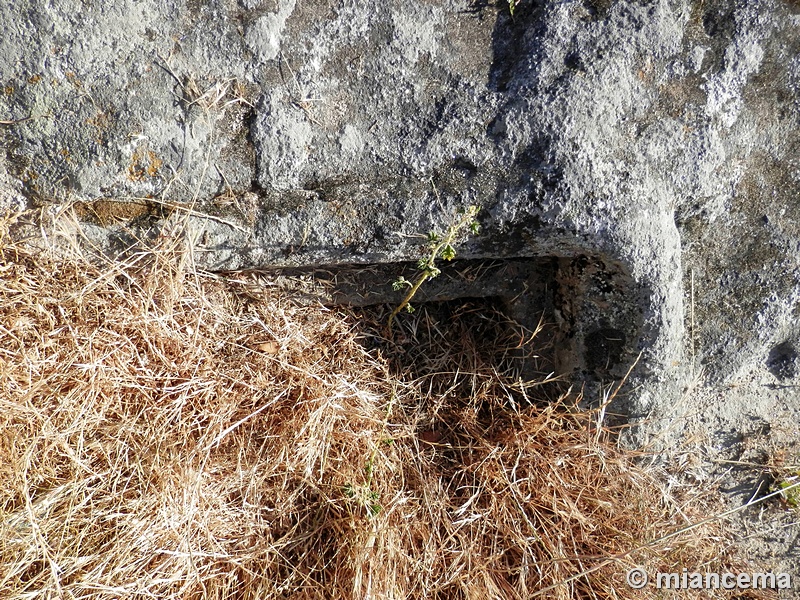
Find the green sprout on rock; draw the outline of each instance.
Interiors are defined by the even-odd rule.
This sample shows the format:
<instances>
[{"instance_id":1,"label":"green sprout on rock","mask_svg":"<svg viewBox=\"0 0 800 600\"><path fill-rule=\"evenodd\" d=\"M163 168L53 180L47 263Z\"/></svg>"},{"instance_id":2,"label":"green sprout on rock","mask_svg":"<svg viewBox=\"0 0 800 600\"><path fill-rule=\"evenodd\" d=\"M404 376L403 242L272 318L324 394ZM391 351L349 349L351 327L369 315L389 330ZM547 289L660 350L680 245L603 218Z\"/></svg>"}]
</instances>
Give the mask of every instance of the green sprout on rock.
<instances>
[{"instance_id":1,"label":"green sprout on rock","mask_svg":"<svg viewBox=\"0 0 800 600\"><path fill-rule=\"evenodd\" d=\"M441 272L435 262L440 258L449 262L455 258L456 252L454 245L466 230L474 234L479 233L479 224L476 218L480 208L470 205L466 210L461 211L458 217L448 228L444 235L434 231L428 233L427 240L427 254L418 261L419 274L415 281L410 281L401 276L393 282L393 289L397 291L408 288L406 295L401 302L391 313L387 322L387 328L390 332L395 317L402 311L413 312L414 310L410 303L415 295L426 280L438 276Z\"/></svg>"}]
</instances>

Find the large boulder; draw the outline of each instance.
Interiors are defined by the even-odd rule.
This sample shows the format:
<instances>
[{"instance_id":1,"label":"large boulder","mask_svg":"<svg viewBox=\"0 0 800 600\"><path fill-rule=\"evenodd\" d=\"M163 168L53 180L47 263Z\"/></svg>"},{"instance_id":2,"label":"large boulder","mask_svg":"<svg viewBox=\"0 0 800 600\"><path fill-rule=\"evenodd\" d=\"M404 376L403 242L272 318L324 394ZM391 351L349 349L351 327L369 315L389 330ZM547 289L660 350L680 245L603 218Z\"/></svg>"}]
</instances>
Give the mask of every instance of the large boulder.
<instances>
[{"instance_id":1,"label":"large boulder","mask_svg":"<svg viewBox=\"0 0 800 600\"><path fill-rule=\"evenodd\" d=\"M374 4L344 0L132 1L23 0L0 6L1 199L8 206L25 202L45 208L72 202L90 235L113 248L159 228L165 214L186 214L201 265L218 270L408 261L419 257L419 233L445 227L460 206L480 205L483 233L463 246L462 258L530 259L547 267L550 313L564 345L558 367L601 383L622 377L641 351L626 409L634 416L669 412L690 376L704 370L708 384L731 381L753 371L784 387L798 381L800 241L798 89L800 82L800 9L790 0L739 3L707 0L519 2L512 14L506 2L411 0Z\"/></svg>"}]
</instances>

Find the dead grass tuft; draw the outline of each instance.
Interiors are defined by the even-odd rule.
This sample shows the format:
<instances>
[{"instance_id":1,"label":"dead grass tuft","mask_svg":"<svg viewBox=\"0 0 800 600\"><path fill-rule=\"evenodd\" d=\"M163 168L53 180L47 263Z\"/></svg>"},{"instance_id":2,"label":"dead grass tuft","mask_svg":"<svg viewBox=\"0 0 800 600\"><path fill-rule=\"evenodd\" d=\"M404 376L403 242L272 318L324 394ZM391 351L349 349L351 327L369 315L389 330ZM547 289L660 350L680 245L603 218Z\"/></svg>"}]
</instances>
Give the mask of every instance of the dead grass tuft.
<instances>
[{"instance_id":1,"label":"dead grass tuft","mask_svg":"<svg viewBox=\"0 0 800 600\"><path fill-rule=\"evenodd\" d=\"M6 239L0 259L0 596L12 598L526 598L551 585L550 598L654 598L655 590L630 590L623 581L628 567L644 563L649 570L712 569L723 543L714 524L641 552L630 551L685 524L694 510L667 497L656 477L615 445L613 433L598 425L598 413L577 411L573 399L544 404L529 396L537 390L504 379L505 358L519 339L498 316L466 308L435 321L425 309L405 319L406 342L379 341L367 321L343 310L297 305L285 293L267 292L258 302L216 278L192 271L172 242L119 263L93 263L78 256L31 251Z\"/></svg>"}]
</instances>

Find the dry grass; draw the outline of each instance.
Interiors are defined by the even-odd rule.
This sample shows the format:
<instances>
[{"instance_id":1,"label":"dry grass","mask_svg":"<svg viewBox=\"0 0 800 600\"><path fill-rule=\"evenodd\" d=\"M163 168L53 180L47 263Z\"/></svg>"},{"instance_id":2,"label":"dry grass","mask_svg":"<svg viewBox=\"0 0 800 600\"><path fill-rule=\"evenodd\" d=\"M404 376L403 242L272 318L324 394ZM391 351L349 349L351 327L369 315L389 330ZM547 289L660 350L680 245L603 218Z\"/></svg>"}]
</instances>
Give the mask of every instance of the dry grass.
<instances>
[{"instance_id":1,"label":"dry grass","mask_svg":"<svg viewBox=\"0 0 800 600\"><path fill-rule=\"evenodd\" d=\"M649 570L712 567L722 544L714 525L645 552L628 552L686 523L693 511L665 495L655 476L614 445L613 433L598 427L598 413L577 411L572 400L544 404L529 397L539 388L512 385L503 373L519 352L519 329L484 310L456 309L444 320L424 310L403 319L405 340L381 341L367 319L345 311L298 305L283 293L266 293L257 301L218 278L200 275L187 266L179 236L122 263L92 263L73 253L33 252L7 240L0 252L0 595L5 598L528 598L536 591L566 581L545 594L551 598L655 598L655 590L630 591L623 577L630 565L645 564Z\"/></svg>"}]
</instances>

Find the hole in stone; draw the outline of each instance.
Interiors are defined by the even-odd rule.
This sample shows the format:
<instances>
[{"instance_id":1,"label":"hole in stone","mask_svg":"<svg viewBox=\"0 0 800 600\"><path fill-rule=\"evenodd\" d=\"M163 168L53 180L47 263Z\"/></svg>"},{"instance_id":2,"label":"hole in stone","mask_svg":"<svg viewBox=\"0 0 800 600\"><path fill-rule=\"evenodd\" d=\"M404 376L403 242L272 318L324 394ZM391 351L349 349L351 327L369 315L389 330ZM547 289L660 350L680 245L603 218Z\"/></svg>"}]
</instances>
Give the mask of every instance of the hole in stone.
<instances>
[{"instance_id":1,"label":"hole in stone","mask_svg":"<svg viewBox=\"0 0 800 600\"><path fill-rule=\"evenodd\" d=\"M616 329L610 328L604 328L592 332L587 335L585 341L585 348L586 364L589 369L594 370L608 370L618 365L623 355L625 344L625 338L624 333Z\"/></svg>"},{"instance_id":2,"label":"hole in stone","mask_svg":"<svg viewBox=\"0 0 800 600\"><path fill-rule=\"evenodd\" d=\"M400 313L395 320L391 339L387 339L385 325L390 311L402 301L406 290L394 290L392 284L401 276L412 282L420 275L415 262L363 265L330 265L323 267L286 268L266 274L276 280L272 284L299 290L310 300L329 306L348 306L362 320L365 346L386 348L386 355L401 356L404 363L397 366L413 375L428 375L438 368L432 358L442 352L459 355L458 368L467 371L480 359L494 365L497 370L517 380L536 381L553 374L568 383L605 382L621 379L636 358L641 321L636 291L622 264L598 256L582 255L573 257L533 257L440 262L441 275L425 282L410 303L417 310L412 314Z\"/></svg>"},{"instance_id":3,"label":"hole in stone","mask_svg":"<svg viewBox=\"0 0 800 600\"><path fill-rule=\"evenodd\" d=\"M580 54L576 52L572 52L567 55L564 60L564 64L568 69L578 71L585 72L586 69Z\"/></svg>"},{"instance_id":4,"label":"hole in stone","mask_svg":"<svg viewBox=\"0 0 800 600\"><path fill-rule=\"evenodd\" d=\"M798 352L790 342L783 342L770 351L767 361L768 368L773 375L781 381L794 378L798 373Z\"/></svg>"},{"instance_id":5,"label":"hole in stone","mask_svg":"<svg viewBox=\"0 0 800 600\"><path fill-rule=\"evenodd\" d=\"M497 396L489 393L490 389L501 387L497 382L537 384L537 400L558 398L563 387L562 382L541 383L553 377L552 335L555 329L552 324L544 324L534 332L509 318L504 300L498 297L465 297L449 300L418 303L413 313L397 315L391 336L386 337L385 323L392 306L386 305L359 308L353 310L363 322L372 324L371 328L365 329L367 338L371 338L389 360L394 371L403 379L409 381L425 381L425 388L434 395L466 398ZM513 395L520 404L529 401L519 389L507 388L504 393Z\"/></svg>"}]
</instances>

